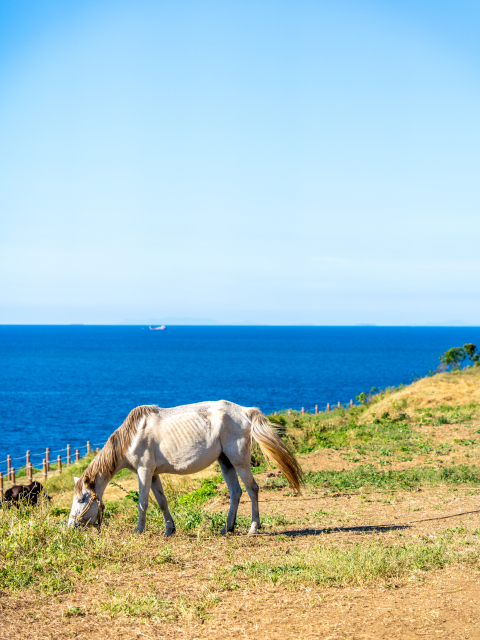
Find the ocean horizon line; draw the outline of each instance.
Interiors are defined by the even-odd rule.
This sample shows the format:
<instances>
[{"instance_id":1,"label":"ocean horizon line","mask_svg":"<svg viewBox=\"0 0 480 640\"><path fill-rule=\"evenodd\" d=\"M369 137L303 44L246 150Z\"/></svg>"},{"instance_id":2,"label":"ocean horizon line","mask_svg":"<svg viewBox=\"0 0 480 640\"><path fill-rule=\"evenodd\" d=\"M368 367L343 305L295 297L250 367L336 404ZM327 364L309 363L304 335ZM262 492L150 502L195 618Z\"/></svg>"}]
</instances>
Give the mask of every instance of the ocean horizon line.
<instances>
[{"instance_id":1,"label":"ocean horizon line","mask_svg":"<svg viewBox=\"0 0 480 640\"><path fill-rule=\"evenodd\" d=\"M162 321L106 323L93 323L83 322L61 323L0 323L0 328L3 327L146 327L154 325L163 325L171 327L235 327L256 328L260 327L285 328L360 328L476 328L480 328L480 324L456 323L391 324L371 323L331 324L317 324L303 323L281 324L259 323L225 323L217 322L209 324L207 323L186 323Z\"/></svg>"}]
</instances>

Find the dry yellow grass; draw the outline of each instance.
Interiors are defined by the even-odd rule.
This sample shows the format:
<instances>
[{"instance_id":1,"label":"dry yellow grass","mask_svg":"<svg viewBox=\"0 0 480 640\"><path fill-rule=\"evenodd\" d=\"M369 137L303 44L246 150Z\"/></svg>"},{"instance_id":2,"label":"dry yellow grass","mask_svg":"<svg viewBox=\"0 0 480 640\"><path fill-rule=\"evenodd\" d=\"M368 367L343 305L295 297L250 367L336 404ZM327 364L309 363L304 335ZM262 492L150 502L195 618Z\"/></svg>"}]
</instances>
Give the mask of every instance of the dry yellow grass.
<instances>
[{"instance_id":1,"label":"dry yellow grass","mask_svg":"<svg viewBox=\"0 0 480 640\"><path fill-rule=\"evenodd\" d=\"M371 421L373 413L378 416L387 411L392 415L413 408L431 408L444 405L458 406L473 403L480 403L480 367L473 367L462 371L437 374L433 376L424 378L397 392L389 393L369 408L362 417L362 421Z\"/></svg>"}]
</instances>

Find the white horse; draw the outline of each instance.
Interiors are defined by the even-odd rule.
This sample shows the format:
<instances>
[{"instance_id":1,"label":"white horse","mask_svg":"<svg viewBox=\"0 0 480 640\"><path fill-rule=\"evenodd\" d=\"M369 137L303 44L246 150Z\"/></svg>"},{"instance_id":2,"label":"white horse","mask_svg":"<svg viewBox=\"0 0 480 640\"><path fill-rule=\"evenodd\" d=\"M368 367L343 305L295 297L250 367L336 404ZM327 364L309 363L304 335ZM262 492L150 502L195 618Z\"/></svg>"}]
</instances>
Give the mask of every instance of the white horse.
<instances>
[{"instance_id":1,"label":"white horse","mask_svg":"<svg viewBox=\"0 0 480 640\"><path fill-rule=\"evenodd\" d=\"M255 534L260 526L258 502L258 487L250 468L252 438L257 441L264 455L280 469L293 489L299 493L302 480L302 471L296 459L279 437L265 415L258 408L246 408L227 401L200 403L165 409L152 405L143 405L132 410L122 425L112 434L103 448L76 482L72 507L68 524L100 526L103 513L102 495L110 481L122 468L137 472L139 485L139 517L135 533L144 532L149 492L151 488L163 515L166 527L165 536L173 535L175 527L163 489L159 474L191 474L201 471L217 460L229 490L230 508L222 533L234 531L238 506L242 492L237 473L247 489L252 505L252 521L250 533Z\"/></svg>"}]
</instances>

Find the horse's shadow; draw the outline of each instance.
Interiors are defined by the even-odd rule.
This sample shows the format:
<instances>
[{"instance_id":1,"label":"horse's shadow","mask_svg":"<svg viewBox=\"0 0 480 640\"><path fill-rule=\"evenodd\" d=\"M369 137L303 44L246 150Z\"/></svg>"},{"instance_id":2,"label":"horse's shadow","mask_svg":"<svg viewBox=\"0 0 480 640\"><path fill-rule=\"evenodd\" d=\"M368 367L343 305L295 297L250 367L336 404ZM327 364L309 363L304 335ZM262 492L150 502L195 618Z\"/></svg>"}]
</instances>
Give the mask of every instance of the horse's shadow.
<instances>
[{"instance_id":1,"label":"horse's shadow","mask_svg":"<svg viewBox=\"0 0 480 640\"><path fill-rule=\"evenodd\" d=\"M367 533L383 533L393 531L409 529L410 525L406 524L400 525L402 524L387 524L383 525L368 525L353 527L330 527L315 529L310 528L306 529L271 532L266 532L262 535L271 536L277 536L281 535L293 537L326 535L334 533L353 533L359 535Z\"/></svg>"}]
</instances>

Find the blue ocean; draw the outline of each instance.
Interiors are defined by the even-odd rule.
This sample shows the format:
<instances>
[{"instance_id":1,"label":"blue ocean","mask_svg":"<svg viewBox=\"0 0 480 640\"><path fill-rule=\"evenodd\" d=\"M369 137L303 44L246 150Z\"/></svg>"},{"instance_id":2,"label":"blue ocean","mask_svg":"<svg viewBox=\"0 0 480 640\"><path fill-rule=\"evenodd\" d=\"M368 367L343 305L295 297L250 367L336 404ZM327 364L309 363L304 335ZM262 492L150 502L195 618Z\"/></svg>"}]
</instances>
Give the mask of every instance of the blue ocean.
<instances>
[{"instance_id":1,"label":"blue ocean","mask_svg":"<svg viewBox=\"0 0 480 640\"><path fill-rule=\"evenodd\" d=\"M85 453L86 440L99 447L119 425L132 408L141 404L156 404L165 407L207 400L227 399L245 406L258 406L265 412L288 408L313 410L316 403L323 409L327 403L347 403L361 392L409 383L435 369L439 363L439 355L449 348L469 342L480 344L480 328L338 327L170 326L164 331L152 331L142 326L0 326L0 418L1 422L0 471L6 471L6 454L12 455L17 469L25 464L25 450L30 449L34 465L41 465L46 446L50 446L52 459L69 444Z\"/></svg>"}]
</instances>

